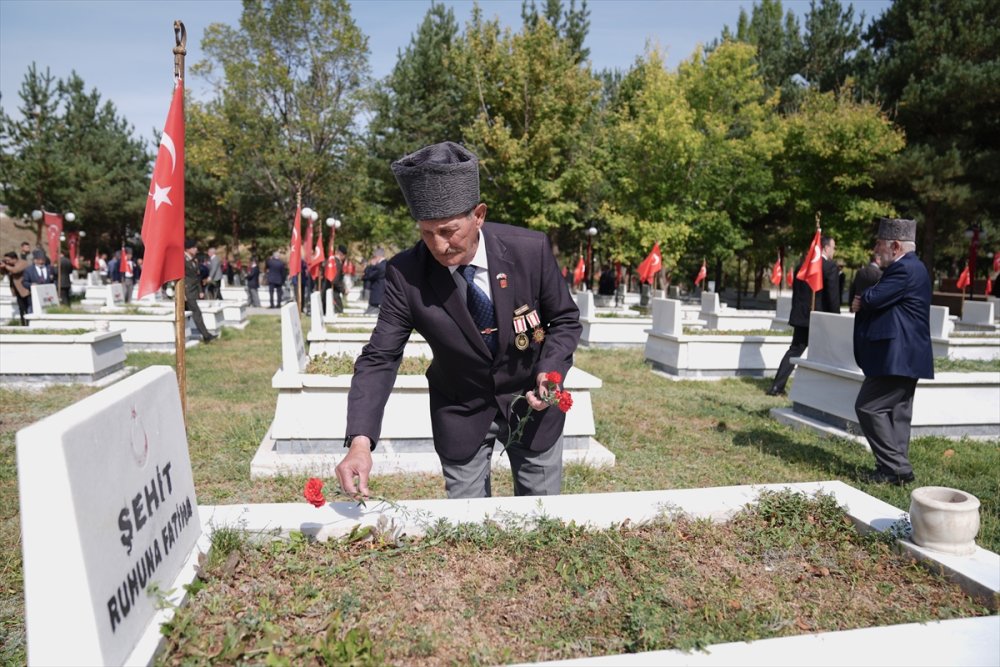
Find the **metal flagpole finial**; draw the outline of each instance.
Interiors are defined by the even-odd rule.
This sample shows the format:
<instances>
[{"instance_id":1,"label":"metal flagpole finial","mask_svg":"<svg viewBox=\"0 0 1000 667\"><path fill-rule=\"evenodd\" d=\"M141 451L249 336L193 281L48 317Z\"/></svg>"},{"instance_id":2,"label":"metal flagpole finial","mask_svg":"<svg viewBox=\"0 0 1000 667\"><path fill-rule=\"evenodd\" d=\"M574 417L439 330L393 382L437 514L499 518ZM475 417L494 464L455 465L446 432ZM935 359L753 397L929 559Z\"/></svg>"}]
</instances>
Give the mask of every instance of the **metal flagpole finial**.
<instances>
[{"instance_id":1,"label":"metal flagpole finial","mask_svg":"<svg viewBox=\"0 0 1000 667\"><path fill-rule=\"evenodd\" d=\"M816 229L819 230L821 229L821 214L818 210L815 214L815 221Z\"/></svg>"},{"instance_id":2,"label":"metal flagpole finial","mask_svg":"<svg viewBox=\"0 0 1000 667\"><path fill-rule=\"evenodd\" d=\"M176 19L173 24L175 35L175 47L173 48L174 60L174 75L175 79L183 79L184 75L184 59L186 55L186 29L182 21Z\"/></svg>"}]
</instances>

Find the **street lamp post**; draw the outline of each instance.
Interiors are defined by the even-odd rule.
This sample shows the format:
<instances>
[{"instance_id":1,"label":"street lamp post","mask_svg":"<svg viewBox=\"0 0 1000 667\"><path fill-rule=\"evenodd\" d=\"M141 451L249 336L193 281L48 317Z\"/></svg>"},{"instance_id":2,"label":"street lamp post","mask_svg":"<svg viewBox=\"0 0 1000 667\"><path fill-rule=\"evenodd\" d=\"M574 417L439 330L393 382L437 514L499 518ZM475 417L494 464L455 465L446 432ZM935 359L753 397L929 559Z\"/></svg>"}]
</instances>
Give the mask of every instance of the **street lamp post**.
<instances>
[{"instance_id":1,"label":"street lamp post","mask_svg":"<svg viewBox=\"0 0 1000 667\"><path fill-rule=\"evenodd\" d=\"M336 230L340 228L342 224L341 220L335 217L328 217L325 221L330 230L330 238L327 262L333 261L335 267L335 261L334 257L336 246L335 240ZM328 314L332 315L337 312L337 292L333 291L332 299L332 303L327 309ZM322 277L326 278L326 268L324 265ZM332 280L329 289L333 289ZM324 304L327 296L324 293ZM330 314L331 306L333 313Z\"/></svg>"},{"instance_id":2,"label":"street lamp post","mask_svg":"<svg viewBox=\"0 0 1000 667\"><path fill-rule=\"evenodd\" d=\"M587 247L587 261L585 273L586 288L588 291L592 291L592 244L593 238L597 235L598 231L593 225L586 230L588 244Z\"/></svg>"}]
</instances>

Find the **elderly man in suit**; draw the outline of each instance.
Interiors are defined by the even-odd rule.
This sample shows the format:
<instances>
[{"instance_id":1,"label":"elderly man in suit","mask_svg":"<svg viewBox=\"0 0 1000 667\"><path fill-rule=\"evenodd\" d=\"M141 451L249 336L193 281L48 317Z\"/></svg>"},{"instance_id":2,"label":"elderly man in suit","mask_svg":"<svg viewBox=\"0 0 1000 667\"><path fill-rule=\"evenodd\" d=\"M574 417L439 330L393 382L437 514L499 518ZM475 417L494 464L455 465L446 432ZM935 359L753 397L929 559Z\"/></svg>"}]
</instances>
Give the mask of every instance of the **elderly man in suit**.
<instances>
[{"instance_id":1,"label":"elderly man in suit","mask_svg":"<svg viewBox=\"0 0 1000 667\"><path fill-rule=\"evenodd\" d=\"M487 497L491 494L490 473L491 454L497 438L506 443L517 495L557 495L561 488L563 411L548 408L547 372L567 373L582 330L578 310L565 288L546 235L517 226L485 222L487 206L479 200L478 158L452 141L426 147L391 164L422 238L415 246L394 256L387 264L385 293L373 335L357 360L348 400L346 456L337 467L337 477L346 493L367 495L372 452L379 438L383 414L408 337L413 329L425 337L434 354L427 373L434 444L442 465L449 498ZM509 433L531 409L531 417L516 443Z\"/></svg>"},{"instance_id":2,"label":"elderly man in suit","mask_svg":"<svg viewBox=\"0 0 1000 667\"><path fill-rule=\"evenodd\" d=\"M792 303L788 322L793 328L793 335L791 345L781 361L771 386L766 393L772 396L783 395L788 380L793 370L791 359L802 355L808 346L810 315L813 309L813 293L809 284L797 277L805 260L795 269L796 277L793 283ZM823 289L815 295L815 310L823 312L840 313L840 291L839 268L833 260L836 244L833 238L822 235L821 242Z\"/></svg>"},{"instance_id":3,"label":"elderly man in suit","mask_svg":"<svg viewBox=\"0 0 1000 667\"><path fill-rule=\"evenodd\" d=\"M880 281L853 299L851 309L856 315L854 333L854 357L866 376L855 402L855 412L876 460L876 468L868 476L868 482L903 485L916 481L908 456L913 400L918 379L934 377L929 321L932 288L929 274L915 253L916 221L901 219L881 219L875 253L883 270Z\"/></svg>"},{"instance_id":4,"label":"elderly man in suit","mask_svg":"<svg viewBox=\"0 0 1000 667\"><path fill-rule=\"evenodd\" d=\"M51 284L55 283L55 270L47 263L47 259L43 250L35 248L32 252L32 262L24 271L22 277L23 284L30 294L32 284ZM33 312L35 304L31 304L31 308L28 312Z\"/></svg>"}]
</instances>

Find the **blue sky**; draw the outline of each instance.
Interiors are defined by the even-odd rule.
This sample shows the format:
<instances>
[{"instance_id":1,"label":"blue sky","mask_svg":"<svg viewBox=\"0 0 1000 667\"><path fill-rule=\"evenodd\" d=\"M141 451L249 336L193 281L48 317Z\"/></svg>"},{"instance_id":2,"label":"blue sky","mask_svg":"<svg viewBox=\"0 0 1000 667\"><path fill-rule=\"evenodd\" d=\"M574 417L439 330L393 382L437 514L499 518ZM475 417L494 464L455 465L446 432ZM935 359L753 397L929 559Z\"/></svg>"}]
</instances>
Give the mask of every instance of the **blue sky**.
<instances>
[{"instance_id":1,"label":"blue sky","mask_svg":"<svg viewBox=\"0 0 1000 667\"><path fill-rule=\"evenodd\" d=\"M141 136L150 139L165 120L172 83L173 19L183 19L188 32L188 67L203 58L199 43L205 27L214 21L236 25L243 5L235 0L0 0L0 104L6 113L17 115L17 91L32 60L61 79L75 69L89 88L96 87L104 99L110 99ZM734 26L741 6L750 10L753 0L589 0L591 27L586 44L590 49L593 68L628 68L651 41L666 50L670 68L687 58L698 45L718 37L724 25ZM399 50L405 46L429 7L431 0L364 0L352 2L352 13L360 29L368 36L372 77L381 78L390 73ZM480 0L485 16L498 16L504 24L516 29L520 24L521 0ZM872 19L892 3L887 0L854 0L855 10ZM442 3L452 7L461 26L471 16L472 0L453 0ZM207 94L206 82L190 76L186 85L198 99ZM782 4L802 17L809 7L808 0L785 0Z\"/></svg>"}]
</instances>

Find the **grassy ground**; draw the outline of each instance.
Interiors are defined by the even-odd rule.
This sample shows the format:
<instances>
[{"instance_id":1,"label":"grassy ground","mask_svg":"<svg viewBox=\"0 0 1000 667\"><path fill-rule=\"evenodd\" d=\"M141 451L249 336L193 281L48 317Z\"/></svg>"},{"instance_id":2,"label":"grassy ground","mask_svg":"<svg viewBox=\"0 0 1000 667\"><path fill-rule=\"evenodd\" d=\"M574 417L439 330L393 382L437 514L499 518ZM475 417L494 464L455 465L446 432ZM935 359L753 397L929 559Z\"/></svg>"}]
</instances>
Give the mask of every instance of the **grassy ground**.
<instances>
[{"instance_id":1,"label":"grassy ground","mask_svg":"<svg viewBox=\"0 0 1000 667\"><path fill-rule=\"evenodd\" d=\"M565 472L564 493L699 487L841 479L906 511L910 489L868 485L860 480L860 473L874 464L870 454L851 442L823 439L776 424L768 415L768 410L787 401L764 395L768 380L735 379L709 383L669 381L652 374L643 362L641 350L582 350L577 354L577 365L602 379L605 385L594 393L597 439L617 455L616 467L600 470L570 465ZM208 504L252 502L302 502L303 477L249 480L249 463L273 415L275 396L269 380L280 363L280 328L277 316L254 316L245 331L225 330L222 339L188 352L188 437L199 503ZM14 442L15 431L93 392L84 388L58 387L39 393L0 389L0 663L24 663L23 595ZM978 496L983 503L979 543L995 552L1000 546L1000 443L923 438L913 441L910 452L919 484L957 487ZM371 485L372 493L395 499L444 497L443 482L435 474L377 477ZM171 355L129 354L129 365L174 364ZM496 495L512 495L509 473L498 473L493 486Z\"/></svg>"}]
</instances>

